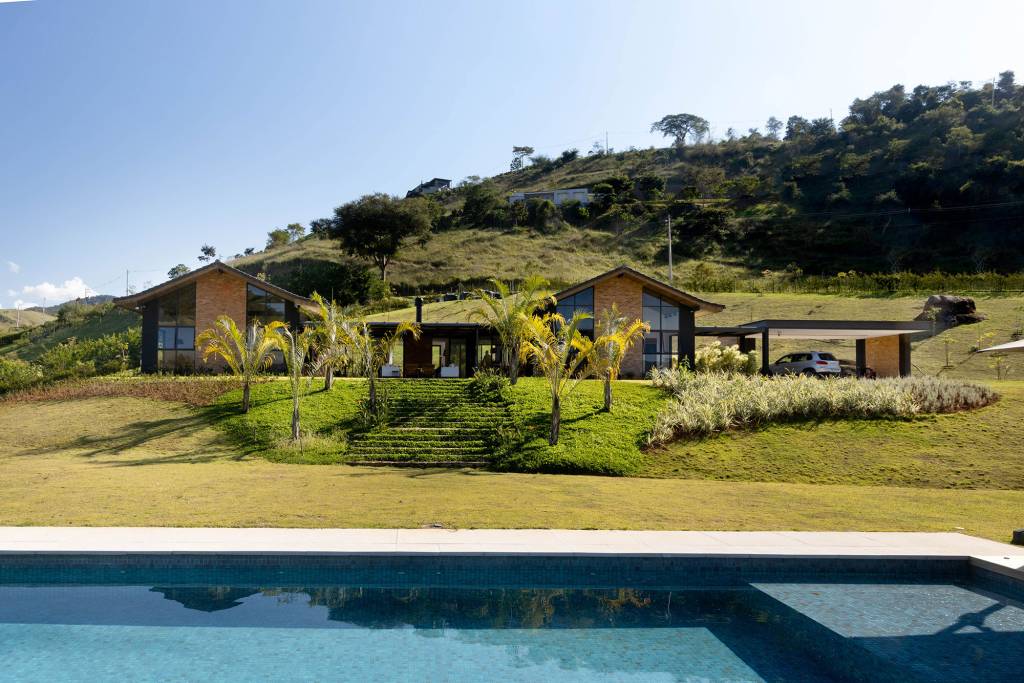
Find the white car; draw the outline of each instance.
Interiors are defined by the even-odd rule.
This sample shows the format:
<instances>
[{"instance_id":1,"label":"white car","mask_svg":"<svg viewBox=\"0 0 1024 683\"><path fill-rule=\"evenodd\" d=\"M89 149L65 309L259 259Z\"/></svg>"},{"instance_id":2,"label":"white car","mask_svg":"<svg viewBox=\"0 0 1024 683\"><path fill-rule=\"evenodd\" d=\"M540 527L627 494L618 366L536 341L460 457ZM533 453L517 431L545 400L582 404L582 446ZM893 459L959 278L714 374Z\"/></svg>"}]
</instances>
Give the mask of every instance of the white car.
<instances>
[{"instance_id":1,"label":"white car","mask_svg":"<svg viewBox=\"0 0 1024 683\"><path fill-rule=\"evenodd\" d=\"M832 376L839 377L842 372L840 363L833 354L824 352L816 352L812 351L789 354L780 358L773 364L769 365L769 374L774 375L799 374L818 377L825 376Z\"/></svg>"}]
</instances>

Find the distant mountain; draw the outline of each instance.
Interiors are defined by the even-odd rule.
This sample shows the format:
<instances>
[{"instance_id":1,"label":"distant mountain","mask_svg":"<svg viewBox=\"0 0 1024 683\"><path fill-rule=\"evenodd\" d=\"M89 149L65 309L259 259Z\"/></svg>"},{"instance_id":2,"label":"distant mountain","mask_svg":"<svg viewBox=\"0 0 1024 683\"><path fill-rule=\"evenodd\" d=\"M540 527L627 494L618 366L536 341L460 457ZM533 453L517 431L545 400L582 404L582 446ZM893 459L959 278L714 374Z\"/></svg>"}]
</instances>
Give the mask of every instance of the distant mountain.
<instances>
[{"instance_id":1,"label":"distant mountain","mask_svg":"<svg viewBox=\"0 0 1024 683\"><path fill-rule=\"evenodd\" d=\"M56 315L62 307L71 304L93 305L107 303L116 298L114 295L103 294L84 297L61 303L45 307L38 306L29 308L24 310L38 311L52 315Z\"/></svg>"}]
</instances>

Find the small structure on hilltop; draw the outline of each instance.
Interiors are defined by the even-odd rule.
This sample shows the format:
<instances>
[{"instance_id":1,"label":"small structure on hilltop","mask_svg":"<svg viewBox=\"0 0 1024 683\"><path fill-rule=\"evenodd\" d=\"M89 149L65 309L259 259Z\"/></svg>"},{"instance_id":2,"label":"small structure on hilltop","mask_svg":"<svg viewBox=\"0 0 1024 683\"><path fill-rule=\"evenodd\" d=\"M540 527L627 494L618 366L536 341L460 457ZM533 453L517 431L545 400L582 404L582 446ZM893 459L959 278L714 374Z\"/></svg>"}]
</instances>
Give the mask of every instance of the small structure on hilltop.
<instances>
[{"instance_id":1,"label":"small structure on hilltop","mask_svg":"<svg viewBox=\"0 0 1024 683\"><path fill-rule=\"evenodd\" d=\"M524 202L532 199L547 200L559 206L568 201L578 201L585 206L592 201L592 195L586 188L574 188L572 189L561 189L530 192L520 192L511 194L508 199L509 203Z\"/></svg>"},{"instance_id":2,"label":"small structure on hilltop","mask_svg":"<svg viewBox=\"0 0 1024 683\"><path fill-rule=\"evenodd\" d=\"M435 177L429 181L423 182L407 192L406 198L418 197L433 194L445 190L451 189L451 180Z\"/></svg>"}]
</instances>

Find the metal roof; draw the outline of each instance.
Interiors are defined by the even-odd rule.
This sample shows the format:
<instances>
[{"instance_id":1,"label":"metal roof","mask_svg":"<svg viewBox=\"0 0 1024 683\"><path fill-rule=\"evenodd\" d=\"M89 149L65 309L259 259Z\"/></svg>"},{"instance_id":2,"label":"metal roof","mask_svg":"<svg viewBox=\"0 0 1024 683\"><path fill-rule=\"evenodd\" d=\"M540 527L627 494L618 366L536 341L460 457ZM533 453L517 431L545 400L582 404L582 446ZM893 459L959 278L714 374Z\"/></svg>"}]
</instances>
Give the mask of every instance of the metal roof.
<instances>
[{"instance_id":1,"label":"metal roof","mask_svg":"<svg viewBox=\"0 0 1024 683\"><path fill-rule=\"evenodd\" d=\"M562 299L610 278L618 276L628 276L639 281L653 291L695 310L695 315L721 312L726 306L706 301L657 280L625 265L622 265L559 292L554 295L556 299Z\"/></svg>"},{"instance_id":2,"label":"metal roof","mask_svg":"<svg viewBox=\"0 0 1024 683\"><path fill-rule=\"evenodd\" d=\"M981 352L1001 351L1024 351L1024 339L1006 343L983 349L981 349Z\"/></svg>"},{"instance_id":3,"label":"metal roof","mask_svg":"<svg viewBox=\"0 0 1024 683\"><path fill-rule=\"evenodd\" d=\"M765 319L742 324L739 328L767 329L771 338L848 339L861 339L927 332L931 329L931 323L914 321L862 321L840 320L805 320Z\"/></svg>"},{"instance_id":4,"label":"metal roof","mask_svg":"<svg viewBox=\"0 0 1024 683\"><path fill-rule=\"evenodd\" d=\"M228 265L218 260L212 263L150 288L138 293L113 299L113 303L121 307L131 310L136 310L139 305L162 294L194 281L204 274L215 271L236 276L271 293L291 301L297 305L311 309L315 308L316 304L311 300L293 293Z\"/></svg>"}]
</instances>

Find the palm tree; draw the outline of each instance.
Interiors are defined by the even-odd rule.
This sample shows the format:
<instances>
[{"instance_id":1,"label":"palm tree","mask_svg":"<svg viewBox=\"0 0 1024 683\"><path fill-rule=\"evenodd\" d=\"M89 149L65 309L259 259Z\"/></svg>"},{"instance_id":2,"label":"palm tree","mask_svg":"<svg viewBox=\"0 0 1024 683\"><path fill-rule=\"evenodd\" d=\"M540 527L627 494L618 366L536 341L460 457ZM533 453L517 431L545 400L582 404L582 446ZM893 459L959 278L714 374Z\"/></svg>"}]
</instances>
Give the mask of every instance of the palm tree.
<instances>
[{"instance_id":1,"label":"palm tree","mask_svg":"<svg viewBox=\"0 0 1024 683\"><path fill-rule=\"evenodd\" d=\"M472 317L483 319L499 336L502 352L502 364L509 374L510 383L514 385L517 381L522 346L525 335L525 320L532 316L538 308L555 304L555 297L541 294L549 283L541 276L530 276L524 280L518 293L513 294L508 285L494 277L490 280L499 296L494 297L484 290L476 290L476 295L485 303L485 309L473 312Z\"/></svg>"},{"instance_id":2,"label":"palm tree","mask_svg":"<svg viewBox=\"0 0 1024 683\"><path fill-rule=\"evenodd\" d=\"M331 390L335 370L340 370L351 363L351 325L346 315L346 311L333 300L328 303L319 294L314 292L311 298L318 305L316 329L316 345L319 362L325 369L324 390Z\"/></svg>"},{"instance_id":3,"label":"palm tree","mask_svg":"<svg viewBox=\"0 0 1024 683\"><path fill-rule=\"evenodd\" d=\"M241 378L243 385L242 411L248 413L250 405L250 386L253 380L273 364L273 352L280 349L280 338L275 331L285 325L277 321L262 325L254 321L247 334L239 330L234 320L226 315L221 315L216 320L213 327L202 332L197 338L196 344L203 349L203 361L205 362L212 356L219 356L227 365L233 374Z\"/></svg>"},{"instance_id":4,"label":"palm tree","mask_svg":"<svg viewBox=\"0 0 1024 683\"><path fill-rule=\"evenodd\" d=\"M379 337L373 336L368 322L363 319L355 322L349 326L348 336L352 356L357 372L368 380L369 400L369 409L374 416L378 414L376 383L381 368L391 357L396 343L408 332L414 339L419 339L420 329L419 324L408 322L399 322L394 330Z\"/></svg>"},{"instance_id":5,"label":"palm tree","mask_svg":"<svg viewBox=\"0 0 1024 683\"><path fill-rule=\"evenodd\" d=\"M578 313L568 322L558 313L541 316L522 316L525 333L523 348L525 355L533 360L549 383L552 402L549 445L557 445L560 431L560 411L562 400L568 397L583 379L593 374L594 369L591 361L595 343L580 333L578 328L581 321L592 316L587 313Z\"/></svg>"},{"instance_id":6,"label":"palm tree","mask_svg":"<svg viewBox=\"0 0 1024 683\"><path fill-rule=\"evenodd\" d=\"M316 355L318 330L307 328L295 335L286 325L282 325L271 333L277 336L278 344L284 353L292 397L293 405L291 425L291 441L298 441L300 437L300 399L303 393L303 376L307 361L311 355ZM318 356L310 370L310 375L306 382L306 389L324 361L323 356Z\"/></svg>"},{"instance_id":7,"label":"palm tree","mask_svg":"<svg viewBox=\"0 0 1024 683\"><path fill-rule=\"evenodd\" d=\"M613 304L610 310L603 311L598 322L599 335L594 344L594 356L592 360L596 374L604 380L604 410L609 413L612 408L612 382L618 377L622 361L630 348L650 330L650 325L638 319L632 321L619 313L617 306Z\"/></svg>"}]
</instances>

